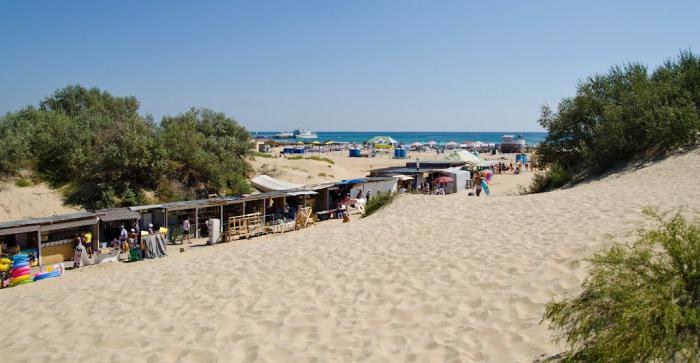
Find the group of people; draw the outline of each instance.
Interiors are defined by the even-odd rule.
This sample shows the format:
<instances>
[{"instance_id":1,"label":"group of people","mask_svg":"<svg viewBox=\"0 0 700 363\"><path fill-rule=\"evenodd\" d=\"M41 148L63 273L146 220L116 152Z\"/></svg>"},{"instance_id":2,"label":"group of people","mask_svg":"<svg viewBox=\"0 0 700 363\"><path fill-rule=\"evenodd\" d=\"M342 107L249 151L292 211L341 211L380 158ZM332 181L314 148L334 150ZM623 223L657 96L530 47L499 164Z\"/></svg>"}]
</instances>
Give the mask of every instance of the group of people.
<instances>
[{"instance_id":1,"label":"group of people","mask_svg":"<svg viewBox=\"0 0 700 363\"><path fill-rule=\"evenodd\" d=\"M124 225L120 225L119 230L119 235L113 239L112 243L112 247L121 251L119 252L127 252L140 246L140 229L138 223L134 223L134 227L127 231ZM152 229L152 223L150 226Z\"/></svg>"},{"instance_id":2,"label":"group of people","mask_svg":"<svg viewBox=\"0 0 700 363\"><path fill-rule=\"evenodd\" d=\"M501 162L494 166L494 171L499 174L510 172L517 175L524 171L530 170L530 164L528 163L523 164L519 162L516 166L512 163L508 164Z\"/></svg>"}]
</instances>

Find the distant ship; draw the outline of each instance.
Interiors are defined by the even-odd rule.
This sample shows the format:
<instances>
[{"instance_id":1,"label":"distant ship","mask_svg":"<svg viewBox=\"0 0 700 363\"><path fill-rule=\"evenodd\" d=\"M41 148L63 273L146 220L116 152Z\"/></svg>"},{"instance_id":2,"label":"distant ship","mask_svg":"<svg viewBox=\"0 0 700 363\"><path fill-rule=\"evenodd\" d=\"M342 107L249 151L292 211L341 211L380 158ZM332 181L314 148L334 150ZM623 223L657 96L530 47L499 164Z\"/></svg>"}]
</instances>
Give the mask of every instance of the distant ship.
<instances>
[{"instance_id":1,"label":"distant ship","mask_svg":"<svg viewBox=\"0 0 700 363\"><path fill-rule=\"evenodd\" d=\"M317 139L318 135L314 132L308 129L298 129L293 132L294 137L298 139Z\"/></svg>"}]
</instances>

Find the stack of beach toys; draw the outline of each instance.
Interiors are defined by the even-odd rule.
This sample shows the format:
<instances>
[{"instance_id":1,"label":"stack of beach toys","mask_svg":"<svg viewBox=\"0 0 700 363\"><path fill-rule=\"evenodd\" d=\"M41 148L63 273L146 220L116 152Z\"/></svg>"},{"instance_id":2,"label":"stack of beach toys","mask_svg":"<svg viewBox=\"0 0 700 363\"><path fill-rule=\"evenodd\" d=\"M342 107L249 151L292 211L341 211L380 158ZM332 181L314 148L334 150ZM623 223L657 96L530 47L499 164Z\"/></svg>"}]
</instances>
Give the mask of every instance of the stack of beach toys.
<instances>
[{"instance_id":1,"label":"stack of beach toys","mask_svg":"<svg viewBox=\"0 0 700 363\"><path fill-rule=\"evenodd\" d=\"M19 254L12 256L12 266L11 273L12 277L10 281L10 286L16 286L30 283L34 282L31 276L31 270L29 256L25 254Z\"/></svg>"}]
</instances>

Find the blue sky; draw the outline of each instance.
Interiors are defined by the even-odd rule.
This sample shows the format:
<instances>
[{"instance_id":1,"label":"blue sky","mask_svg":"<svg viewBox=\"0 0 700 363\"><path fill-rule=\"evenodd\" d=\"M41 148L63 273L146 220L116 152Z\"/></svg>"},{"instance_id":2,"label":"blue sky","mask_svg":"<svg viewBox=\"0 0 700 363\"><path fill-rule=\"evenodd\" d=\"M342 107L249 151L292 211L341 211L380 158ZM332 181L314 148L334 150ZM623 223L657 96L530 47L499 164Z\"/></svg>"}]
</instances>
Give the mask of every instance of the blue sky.
<instances>
[{"instance_id":1,"label":"blue sky","mask_svg":"<svg viewBox=\"0 0 700 363\"><path fill-rule=\"evenodd\" d=\"M252 131L277 130L304 127L327 131L540 131L537 121L540 106L573 94L578 81L591 74L605 72L612 65L638 60L652 68L685 48L698 52L700 37L700 1L534 1L530 2L406 1L256 1L241 2L119 1L5 1L0 3L0 112L5 113L38 101L67 84L95 85L116 95L134 95L141 101L141 112L160 116L180 113L192 107L208 107L233 117Z\"/></svg>"}]
</instances>

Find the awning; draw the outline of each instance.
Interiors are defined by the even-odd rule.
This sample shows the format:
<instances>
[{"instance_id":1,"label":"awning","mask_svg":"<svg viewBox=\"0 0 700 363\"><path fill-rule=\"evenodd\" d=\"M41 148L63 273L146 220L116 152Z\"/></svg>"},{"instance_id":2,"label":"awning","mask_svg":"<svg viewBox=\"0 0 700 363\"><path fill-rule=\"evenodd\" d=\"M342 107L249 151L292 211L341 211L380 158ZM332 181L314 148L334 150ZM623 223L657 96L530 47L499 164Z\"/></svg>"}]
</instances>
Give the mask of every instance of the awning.
<instances>
[{"instance_id":1,"label":"awning","mask_svg":"<svg viewBox=\"0 0 700 363\"><path fill-rule=\"evenodd\" d=\"M336 183L336 185L344 185L357 184L364 183L368 180L364 179L352 179L348 180L344 180L340 182Z\"/></svg>"},{"instance_id":2,"label":"awning","mask_svg":"<svg viewBox=\"0 0 700 363\"><path fill-rule=\"evenodd\" d=\"M404 175L392 175L392 177L402 181L413 180L414 178L410 176Z\"/></svg>"},{"instance_id":3,"label":"awning","mask_svg":"<svg viewBox=\"0 0 700 363\"><path fill-rule=\"evenodd\" d=\"M101 220L105 222L130 220L141 219L141 214L128 208L112 208L108 209L97 210L96 212Z\"/></svg>"},{"instance_id":4,"label":"awning","mask_svg":"<svg viewBox=\"0 0 700 363\"><path fill-rule=\"evenodd\" d=\"M281 191L293 189L298 189L302 187L302 185L295 184L276 179L266 175L260 175L251 179L251 185L257 189L263 192L276 191Z\"/></svg>"},{"instance_id":5,"label":"awning","mask_svg":"<svg viewBox=\"0 0 700 363\"><path fill-rule=\"evenodd\" d=\"M307 195L313 195L317 194L317 192L308 190L303 190L305 191L298 191L288 192L287 194L292 196Z\"/></svg>"}]
</instances>

